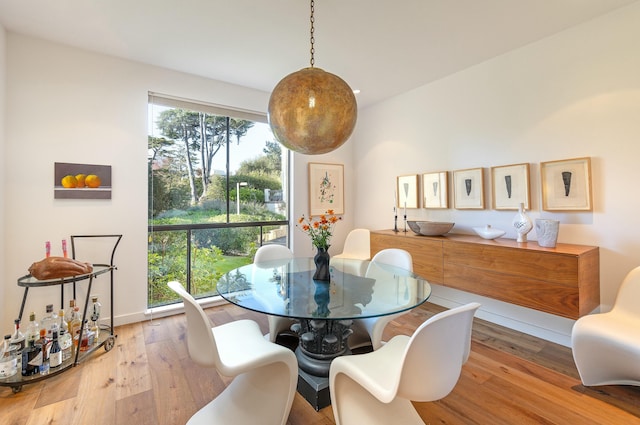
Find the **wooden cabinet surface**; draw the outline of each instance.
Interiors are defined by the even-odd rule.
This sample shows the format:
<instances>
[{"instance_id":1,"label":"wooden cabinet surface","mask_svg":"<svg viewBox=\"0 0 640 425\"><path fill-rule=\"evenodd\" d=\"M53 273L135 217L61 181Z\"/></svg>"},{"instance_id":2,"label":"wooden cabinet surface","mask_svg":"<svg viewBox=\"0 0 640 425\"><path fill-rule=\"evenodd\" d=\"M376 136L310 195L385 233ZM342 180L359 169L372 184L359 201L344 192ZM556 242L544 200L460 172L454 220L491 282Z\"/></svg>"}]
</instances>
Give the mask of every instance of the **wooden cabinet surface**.
<instances>
[{"instance_id":1,"label":"wooden cabinet surface","mask_svg":"<svg viewBox=\"0 0 640 425\"><path fill-rule=\"evenodd\" d=\"M477 236L452 234L435 237L420 236L413 233L395 232L389 230L371 231L371 255L385 248L401 248L410 252L414 262L414 271L431 282L549 313L573 319L589 313L600 304L599 271L599 247L558 243L555 248L539 247L536 242L518 243L512 239L485 240Z\"/></svg>"}]
</instances>

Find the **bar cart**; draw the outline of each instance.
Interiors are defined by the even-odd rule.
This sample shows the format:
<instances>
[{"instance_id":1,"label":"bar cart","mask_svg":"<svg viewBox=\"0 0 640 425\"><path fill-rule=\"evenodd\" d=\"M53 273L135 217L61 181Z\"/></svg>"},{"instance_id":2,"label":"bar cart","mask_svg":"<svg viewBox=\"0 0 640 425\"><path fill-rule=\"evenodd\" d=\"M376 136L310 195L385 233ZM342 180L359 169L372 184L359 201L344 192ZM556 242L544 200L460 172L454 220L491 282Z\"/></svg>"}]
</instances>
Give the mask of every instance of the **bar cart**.
<instances>
[{"instance_id":1,"label":"bar cart","mask_svg":"<svg viewBox=\"0 0 640 425\"><path fill-rule=\"evenodd\" d=\"M78 337L78 344L72 357L62 362L59 367L50 369L49 373L45 375L22 376L19 370L15 375L5 378L0 378L0 386L10 386L14 394L21 391L23 385L33 383L50 378L66 371L78 364L91 354L103 346L107 353L114 347L116 336L113 332L114 328L113 301L114 272L116 268L113 262L114 254L122 235L91 235L87 236L71 236L72 255L75 259L75 247L74 243L77 238L116 238L111 254L111 264L93 264L93 269L91 273L61 278L45 280L39 280L30 275L21 276L17 282L18 286L24 287L24 292L18 318L22 319L26 301L30 288L35 288L60 285L61 300L59 305L64 306L64 287L69 284L73 285L73 297L76 298L76 284L87 284L86 298L82 316L82 323L84 323L87 315L92 285L95 278L106 273L110 273L110 286L111 306L110 325L108 329L100 329L98 341L84 351L80 350L84 327L80 327L80 333Z\"/></svg>"}]
</instances>

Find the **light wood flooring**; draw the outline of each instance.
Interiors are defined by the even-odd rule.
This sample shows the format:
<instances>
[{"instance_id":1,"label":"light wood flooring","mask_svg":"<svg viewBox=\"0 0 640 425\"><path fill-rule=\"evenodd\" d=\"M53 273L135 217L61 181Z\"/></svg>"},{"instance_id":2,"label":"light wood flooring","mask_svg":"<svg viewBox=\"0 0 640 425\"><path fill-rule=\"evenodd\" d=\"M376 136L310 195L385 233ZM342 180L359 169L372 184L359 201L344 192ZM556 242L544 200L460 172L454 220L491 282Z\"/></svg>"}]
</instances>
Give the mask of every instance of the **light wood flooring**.
<instances>
[{"instance_id":1,"label":"light wood flooring","mask_svg":"<svg viewBox=\"0 0 640 425\"><path fill-rule=\"evenodd\" d=\"M190 360L186 347L185 334L186 321L184 314L151 321L118 327L116 345L110 352L98 351L82 364L48 380L26 386L16 395L8 387L0 387L0 425L66 424L102 424L167 425L184 424L191 415L223 389L228 379L219 377L215 371L200 368ZM640 388L627 386L585 387L581 385L572 358L570 349L475 319L471 355L453 392L442 400L431 403L417 403L416 407L426 424L472 425L529 424L631 425L640 423ZM301 397L296 395L288 425L321 425L334 423L331 406L317 412ZM443 308L427 303L395 321L385 331L386 340L395 334L410 334L424 320ZM267 324L264 316L229 305L206 310L215 325L246 317L256 320L266 333Z\"/></svg>"}]
</instances>

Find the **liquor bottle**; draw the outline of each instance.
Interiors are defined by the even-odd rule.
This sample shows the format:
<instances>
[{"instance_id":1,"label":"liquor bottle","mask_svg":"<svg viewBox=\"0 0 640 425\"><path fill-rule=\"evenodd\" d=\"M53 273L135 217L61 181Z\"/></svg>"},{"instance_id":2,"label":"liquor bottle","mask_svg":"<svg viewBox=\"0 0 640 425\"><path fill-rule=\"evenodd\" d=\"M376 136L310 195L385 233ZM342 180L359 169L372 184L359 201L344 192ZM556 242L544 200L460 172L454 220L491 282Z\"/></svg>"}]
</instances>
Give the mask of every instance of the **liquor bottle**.
<instances>
[{"instance_id":1,"label":"liquor bottle","mask_svg":"<svg viewBox=\"0 0 640 425\"><path fill-rule=\"evenodd\" d=\"M64 328L60 328L60 332L58 340L62 351L62 361L66 361L72 357L72 338L70 333Z\"/></svg>"},{"instance_id":2,"label":"liquor bottle","mask_svg":"<svg viewBox=\"0 0 640 425\"><path fill-rule=\"evenodd\" d=\"M31 340L35 342L39 338L40 332L40 328L38 322L36 321L36 317L35 312L31 312L29 318L29 322L26 329L26 340L27 346Z\"/></svg>"},{"instance_id":3,"label":"liquor bottle","mask_svg":"<svg viewBox=\"0 0 640 425\"><path fill-rule=\"evenodd\" d=\"M90 329L93 333L94 337L94 344L98 344L100 329L99 321L101 309L101 304L98 300L98 296L92 295L92 303L91 318Z\"/></svg>"},{"instance_id":4,"label":"liquor bottle","mask_svg":"<svg viewBox=\"0 0 640 425\"><path fill-rule=\"evenodd\" d=\"M74 309L76 305L75 299L71 299L69 302L69 308L66 313L65 320L66 321L68 326L69 326L68 331L69 332L71 332L70 325L72 320L75 313Z\"/></svg>"},{"instance_id":5,"label":"liquor bottle","mask_svg":"<svg viewBox=\"0 0 640 425\"><path fill-rule=\"evenodd\" d=\"M49 355L48 357L49 342L46 337L46 329L40 329L39 339L35 341L35 346L39 347L41 354L40 363L38 364L39 368L40 375L45 375L49 373Z\"/></svg>"},{"instance_id":6,"label":"liquor bottle","mask_svg":"<svg viewBox=\"0 0 640 425\"><path fill-rule=\"evenodd\" d=\"M28 344L22 352L22 365L21 372L23 376L29 376L34 375L39 373L39 365L41 362L41 353L39 349L35 346L35 340L28 340Z\"/></svg>"},{"instance_id":7,"label":"liquor bottle","mask_svg":"<svg viewBox=\"0 0 640 425\"><path fill-rule=\"evenodd\" d=\"M49 364L52 369L58 367L62 364L63 358L63 354L60 344L59 346L58 332L54 330L53 333L53 338L49 352Z\"/></svg>"},{"instance_id":8,"label":"liquor bottle","mask_svg":"<svg viewBox=\"0 0 640 425\"><path fill-rule=\"evenodd\" d=\"M43 349L41 352L42 356L42 360L39 366L39 371L40 375L48 375L50 370L50 367L49 358L46 352L47 351Z\"/></svg>"},{"instance_id":9,"label":"liquor bottle","mask_svg":"<svg viewBox=\"0 0 640 425\"><path fill-rule=\"evenodd\" d=\"M0 350L0 378L7 378L12 376L17 373L17 363L16 350L17 346L11 344L11 334L5 336L2 346Z\"/></svg>"},{"instance_id":10,"label":"liquor bottle","mask_svg":"<svg viewBox=\"0 0 640 425\"><path fill-rule=\"evenodd\" d=\"M41 329L45 329L47 339L50 340L52 339L52 333L53 327L57 324L58 318L57 314L53 312L53 304L48 304L46 307L46 313L44 317L41 322Z\"/></svg>"},{"instance_id":11,"label":"liquor bottle","mask_svg":"<svg viewBox=\"0 0 640 425\"><path fill-rule=\"evenodd\" d=\"M20 319L14 319L14 331L11 340L11 344L18 346L17 353L21 353L24 348L26 343L25 339L25 335L20 331Z\"/></svg>"},{"instance_id":12,"label":"liquor bottle","mask_svg":"<svg viewBox=\"0 0 640 425\"><path fill-rule=\"evenodd\" d=\"M73 343L73 345L75 348L79 347L79 341L78 341L80 330L82 326L82 322L80 317L79 308L76 304L73 310L74 311L72 319L69 323L69 328Z\"/></svg>"},{"instance_id":13,"label":"liquor bottle","mask_svg":"<svg viewBox=\"0 0 640 425\"><path fill-rule=\"evenodd\" d=\"M59 341L62 334L61 334L60 330L64 329L68 334L68 324L65 319L65 313L64 309L60 309L58 313L58 319L57 323L58 325Z\"/></svg>"},{"instance_id":14,"label":"liquor bottle","mask_svg":"<svg viewBox=\"0 0 640 425\"><path fill-rule=\"evenodd\" d=\"M94 333L89 329L89 325L88 320L85 320L82 335L82 339L80 347L80 351L86 351L90 349L94 342Z\"/></svg>"},{"instance_id":15,"label":"liquor bottle","mask_svg":"<svg viewBox=\"0 0 640 425\"><path fill-rule=\"evenodd\" d=\"M46 332L44 329L40 329L39 334L39 336L35 343L35 345L39 345L46 346L46 345L48 342L47 338L46 337Z\"/></svg>"}]
</instances>

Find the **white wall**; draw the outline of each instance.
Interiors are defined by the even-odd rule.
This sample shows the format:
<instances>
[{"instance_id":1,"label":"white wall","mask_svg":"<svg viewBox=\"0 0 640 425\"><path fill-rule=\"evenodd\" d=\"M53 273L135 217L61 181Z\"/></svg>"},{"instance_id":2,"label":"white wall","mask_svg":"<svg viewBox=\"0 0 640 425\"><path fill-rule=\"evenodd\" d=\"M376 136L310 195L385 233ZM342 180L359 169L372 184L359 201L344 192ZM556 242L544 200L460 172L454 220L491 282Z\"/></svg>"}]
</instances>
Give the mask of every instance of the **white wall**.
<instances>
[{"instance_id":1,"label":"white wall","mask_svg":"<svg viewBox=\"0 0 640 425\"><path fill-rule=\"evenodd\" d=\"M395 176L438 171L485 167L485 197L488 207L484 210L409 210L409 218L456 222L454 232L471 233L471 227L489 224L508 231L506 237L516 238L511 223L515 211L491 211L489 167L527 162L531 165L532 219L543 217L561 220L559 242L600 246L602 310L608 310L626 273L640 264L640 227L635 224L640 203L637 186L640 176L640 49L640 4L636 3L610 14L391 99L361 112L355 147L356 187L378 187L375 197L370 190L356 191L356 225L376 229L391 228ZM594 210L588 213L553 213L542 211L539 162L584 157L592 157ZM572 321L482 298L483 308L479 316L531 332L568 345ZM434 301L451 305L479 298L462 292L435 287Z\"/></svg>"},{"instance_id":2,"label":"white wall","mask_svg":"<svg viewBox=\"0 0 640 425\"><path fill-rule=\"evenodd\" d=\"M342 146L331 153L320 155L306 155L296 154L293 163L292 177L294 200L294 209L291 220L296 222L302 215L309 216L309 197L308 162L321 163L344 164L344 213L341 221L335 224L329 252L332 256L341 253L344 241L349 231L353 228L356 215L355 208L355 200L353 194L356 190L355 183L355 169L353 161L353 142L349 140ZM298 228L293 225L292 234L292 248L297 255L304 256L313 256L315 251L308 236Z\"/></svg>"},{"instance_id":3,"label":"white wall","mask_svg":"<svg viewBox=\"0 0 640 425\"><path fill-rule=\"evenodd\" d=\"M560 242L600 245L602 309L609 309L622 277L638 263L640 232L634 222L639 201L633 187L640 174L637 113L640 109L640 29L634 24L640 20L640 4L635 4L611 14L484 63L359 112L359 120L352 140L333 153L317 156L294 155L292 219L308 211L308 187L307 162L345 163L345 218L337 227L331 253L341 252L343 238L352 227L392 228L394 183L397 175L480 167L488 167L525 162L532 164L532 218L551 217L561 220ZM264 112L270 94L100 55L20 35L0 32L0 58L4 47L7 60L0 59L0 79L6 71L6 108L4 116L3 169L4 184L0 184L5 234L0 243L1 286L4 290L0 329L8 331L17 312L22 293L15 280L26 273L31 262L42 259L44 240L52 240L56 250L60 239L80 233L124 233L117 257L116 324L143 319L146 306L146 149L147 91L152 91ZM539 168L540 161L592 156L594 212L555 214L541 211ZM106 201L53 200L53 165L55 161L113 165L113 199ZM566 344L572 321L482 298L483 307L480 316ZM409 218L456 221L455 231L468 232L471 227L488 223L510 231L506 237L516 237L510 225L514 212L410 209ZM59 293L53 289L32 290L25 310L42 311L48 301L58 302ZM478 297L436 286L432 300L451 306ZM293 247L300 256L314 253L306 235L293 229ZM485 186L488 202L489 182Z\"/></svg>"},{"instance_id":4,"label":"white wall","mask_svg":"<svg viewBox=\"0 0 640 425\"><path fill-rule=\"evenodd\" d=\"M3 200L2 205L5 205L4 198L4 178L7 167L7 163L6 156L4 152L5 141L5 119L6 81L6 33L4 28L0 24L0 168L0 200ZM4 245L5 237L5 209L0 206L0 270L5 270L5 265ZM5 291L6 281L4 276L0 274L0 306L5 306ZM0 329L8 328L10 331L10 325L0 326ZM0 321L3 317L0 313Z\"/></svg>"},{"instance_id":5,"label":"white wall","mask_svg":"<svg viewBox=\"0 0 640 425\"><path fill-rule=\"evenodd\" d=\"M151 91L262 112L266 111L269 94L240 87L92 53L8 32L7 41L7 83L6 139L3 145L7 159L2 170L7 183L0 186L6 223L6 234L2 239L5 250L6 267L0 268L5 298L0 319L0 329L8 331L18 312L23 291L16 283L17 278L26 274L31 263L44 258L44 241L52 241L53 255L60 255L60 241L72 234L105 234L120 233L124 235L116 256L116 324L142 320L146 309L147 233L147 92ZM53 195L53 162L101 164L112 166L113 187L112 200L54 200ZM44 288L30 291L25 313L33 309L41 316L48 301L59 305L58 288ZM100 293L104 308L108 308L106 279L99 279L99 285L91 293ZM303 211L294 206L296 214ZM0 61L0 76L3 68Z\"/></svg>"}]
</instances>

